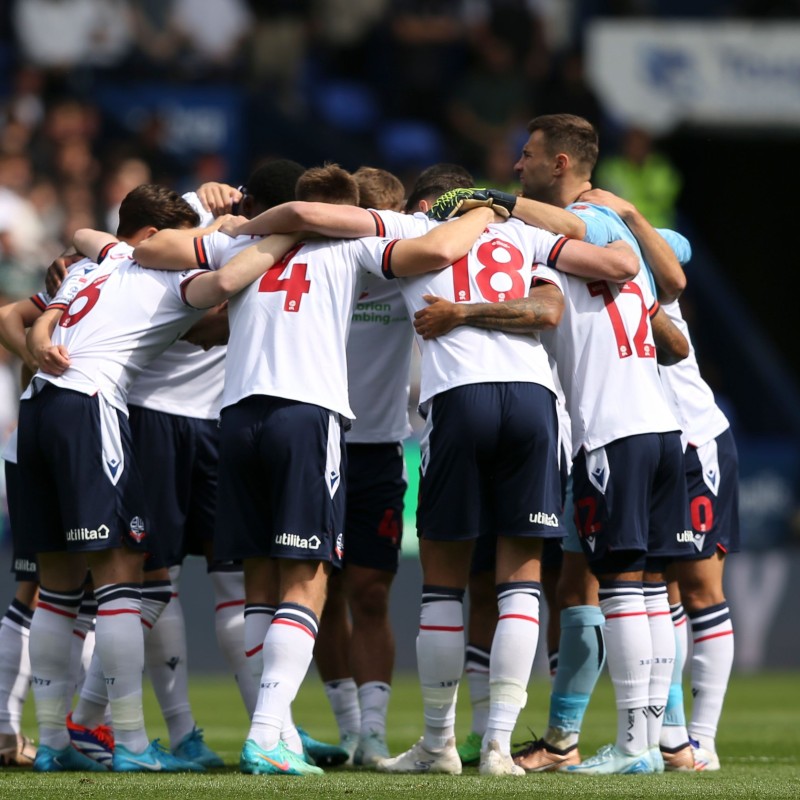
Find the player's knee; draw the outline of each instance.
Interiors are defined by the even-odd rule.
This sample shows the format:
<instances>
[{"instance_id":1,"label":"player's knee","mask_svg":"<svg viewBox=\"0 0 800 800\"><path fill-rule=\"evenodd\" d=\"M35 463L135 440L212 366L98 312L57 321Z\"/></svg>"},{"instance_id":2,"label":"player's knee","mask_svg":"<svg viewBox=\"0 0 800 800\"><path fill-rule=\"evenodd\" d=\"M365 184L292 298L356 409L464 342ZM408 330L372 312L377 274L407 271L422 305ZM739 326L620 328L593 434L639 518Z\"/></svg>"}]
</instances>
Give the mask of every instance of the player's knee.
<instances>
[{"instance_id":1,"label":"player's knee","mask_svg":"<svg viewBox=\"0 0 800 800\"><path fill-rule=\"evenodd\" d=\"M362 581L358 586L351 589L350 594L350 605L354 620L361 619L376 619L385 617L388 613L390 585L382 580Z\"/></svg>"}]
</instances>

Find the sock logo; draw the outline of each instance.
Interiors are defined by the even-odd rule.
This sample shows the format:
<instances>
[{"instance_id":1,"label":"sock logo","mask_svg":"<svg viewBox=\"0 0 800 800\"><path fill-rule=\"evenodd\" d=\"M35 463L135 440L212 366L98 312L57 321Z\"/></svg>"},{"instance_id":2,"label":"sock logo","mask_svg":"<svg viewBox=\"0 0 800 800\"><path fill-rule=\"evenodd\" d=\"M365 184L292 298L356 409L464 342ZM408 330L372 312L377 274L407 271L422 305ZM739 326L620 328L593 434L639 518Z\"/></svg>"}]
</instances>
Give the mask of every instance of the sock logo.
<instances>
[{"instance_id":1,"label":"sock logo","mask_svg":"<svg viewBox=\"0 0 800 800\"><path fill-rule=\"evenodd\" d=\"M174 672L176 668L180 662L180 658L177 656L173 656L168 660L164 663Z\"/></svg>"}]
</instances>

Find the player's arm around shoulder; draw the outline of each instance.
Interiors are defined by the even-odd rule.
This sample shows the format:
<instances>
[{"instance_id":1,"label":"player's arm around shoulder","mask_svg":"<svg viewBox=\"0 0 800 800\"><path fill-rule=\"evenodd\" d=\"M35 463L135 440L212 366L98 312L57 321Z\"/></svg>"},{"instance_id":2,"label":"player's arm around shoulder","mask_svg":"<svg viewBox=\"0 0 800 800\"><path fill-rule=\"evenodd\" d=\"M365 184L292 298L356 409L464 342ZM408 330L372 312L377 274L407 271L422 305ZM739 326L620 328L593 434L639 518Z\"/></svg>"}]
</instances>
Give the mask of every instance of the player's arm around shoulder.
<instances>
[{"instance_id":1,"label":"player's arm around shoulder","mask_svg":"<svg viewBox=\"0 0 800 800\"><path fill-rule=\"evenodd\" d=\"M119 239L115 236L109 233L92 229L84 228L76 231L73 237L73 244L76 250L95 262L99 263L102 251L109 245L113 245L119 243Z\"/></svg>"},{"instance_id":2,"label":"player's arm around shoulder","mask_svg":"<svg viewBox=\"0 0 800 800\"><path fill-rule=\"evenodd\" d=\"M636 277L640 268L640 259L633 249L626 242L619 240L611 242L602 247L581 241L569 239L565 241L558 258L557 267L560 271L584 278L606 280L617 283L623 283Z\"/></svg>"},{"instance_id":3,"label":"player's arm around shoulder","mask_svg":"<svg viewBox=\"0 0 800 800\"><path fill-rule=\"evenodd\" d=\"M215 233L223 226L240 222L245 218L224 215L215 219L213 223L204 228L174 229L168 228L157 231L137 244L133 251L133 258L144 268L180 271L198 266L205 267L209 265L201 263L203 250L201 244L204 236Z\"/></svg>"},{"instance_id":4,"label":"player's arm around shoulder","mask_svg":"<svg viewBox=\"0 0 800 800\"><path fill-rule=\"evenodd\" d=\"M503 221L503 217L499 216L489 207L479 207L467 212L455 220L438 225L423 235L406 239L397 240L391 244L391 273L397 277L409 277L441 269L452 264L467 253L489 223Z\"/></svg>"},{"instance_id":5,"label":"player's arm around shoulder","mask_svg":"<svg viewBox=\"0 0 800 800\"><path fill-rule=\"evenodd\" d=\"M26 343L26 331L41 314L42 310L30 297L19 301L12 302L0 307L0 343L24 362L29 369L35 370L38 366Z\"/></svg>"},{"instance_id":6,"label":"player's arm around shoulder","mask_svg":"<svg viewBox=\"0 0 800 800\"><path fill-rule=\"evenodd\" d=\"M658 363L665 366L677 363L688 357L690 350L689 342L680 330L674 324L658 304L651 314L651 322L656 350Z\"/></svg>"},{"instance_id":7,"label":"player's arm around shoulder","mask_svg":"<svg viewBox=\"0 0 800 800\"><path fill-rule=\"evenodd\" d=\"M313 232L327 237L348 238L376 235L376 220L368 210L356 206L342 205L320 202L290 201L267 210L238 226L235 235L265 235L273 233L289 233L297 231Z\"/></svg>"},{"instance_id":8,"label":"player's arm around shoulder","mask_svg":"<svg viewBox=\"0 0 800 800\"><path fill-rule=\"evenodd\" d=\"M285 256L301 237L300 233L292 234L275 234L258 241L237 254L218 270L210 271L198 271L188 276L183 285L183 295L187 303L195 308L202 309L216 306L248 286L259 278Z\"/></svg>"},{"instance_id":9,"label":"player's arm around shoulder","mask_svg":"<svg viewBox=\"0 0 800 800\"><path fill-rule=\"evenodd\" d=\"M581 195L581 201L607 207L614 211L627 226L638 242L644 258L652 272L657 284L659 300L666 303L676 300L686 288L686 278L676 246L681 252L692 251L686 238L672 231L665 231L669 238L654 228L633 203L625 200L610 192L599 189L593 189Z\"/></svg>"},{"instance_id":10,"label":"player's arm around shoulder","mask_svg":"<svg viewBox=\"0 0 800 800\"><path fill-rule=\"evenodd\" d=\"M586 226L583 220L577 215L563 208L524 197L518 197L511 216L528 224L568 236L573 239L583 240L586 233Z\"/></svg>"}]
</instances>

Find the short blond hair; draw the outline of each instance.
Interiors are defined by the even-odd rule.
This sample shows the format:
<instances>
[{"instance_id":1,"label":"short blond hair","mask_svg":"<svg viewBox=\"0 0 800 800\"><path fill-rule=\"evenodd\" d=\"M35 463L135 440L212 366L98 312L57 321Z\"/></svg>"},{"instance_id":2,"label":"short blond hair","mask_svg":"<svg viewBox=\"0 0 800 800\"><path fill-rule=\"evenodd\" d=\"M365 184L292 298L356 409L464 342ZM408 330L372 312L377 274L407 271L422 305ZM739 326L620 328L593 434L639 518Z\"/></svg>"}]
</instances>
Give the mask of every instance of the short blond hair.
<instances>
[{"instance_id":1,"label":"short blond hair","mask_svg":"<svg viewBox=\"0 0 800 800\"><path fill-rule=\"evenodd\" d=\"M323 166L309 168L298 179L295 189L296 200L324 202L347 205L359 205L359 186L352 174L335 163L327 163Z\"/></svg>"},{"instance_id":2,"label":"short blond hair","mask_svg":"<svg viewBox=\"0 0 800 800\"><path fill-rule=\"evenodd\" d=\"M366 166L362 166L352 175L358 184L360 196L359 205L363 208L371 208L379 210L389 210L400 211L404 207L405 195L405 188L401 180L391 172L380 168Z\"/></svg>"}]
</instances>

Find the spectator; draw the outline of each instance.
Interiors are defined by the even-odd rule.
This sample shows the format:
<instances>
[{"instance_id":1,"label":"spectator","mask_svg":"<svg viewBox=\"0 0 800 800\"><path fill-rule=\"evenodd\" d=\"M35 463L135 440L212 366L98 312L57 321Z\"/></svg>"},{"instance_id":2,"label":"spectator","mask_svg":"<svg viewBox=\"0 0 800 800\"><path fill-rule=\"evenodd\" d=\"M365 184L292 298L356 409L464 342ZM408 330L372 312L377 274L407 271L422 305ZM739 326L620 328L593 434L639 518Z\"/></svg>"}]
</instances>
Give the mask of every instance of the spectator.
<instances>
[{"instance_id":1,"label":"spectator","mask_svg":"<svg viewBox=\"0 0 800 800\"><path fill-rule=\"evenodd\" d=\"M237 66L242 62L241 54L252 23L252 18L244 0L174 0L170 23L182 38L187 49L186 66L189 77L209 79L218 77L229 78L235 75Z\"/></svg>"},{"instance_id":2,"label":"spectator","mask_svg":"<svg viewBox=\"0 0 800 800\"><path fill-rule=\"evenodd\" d=\"M655 228L675 228L676 203L682 184L681 176L666 156L656 150L651 136L647 131L633 127L627 130L623 136L620 154L600 160L593 180L599 188L606 189L634 204Z\"/></svg>"},{"instance_id":3,"label":"spectator","mask_svg":"<svg viewBox=\"0 0 800 800\"><path fill-rule=\"evenodd\" d=\"M527 83L522 73L520 60L513 47L489 30L481 30L471 49L474 65L453 89L454 97L448 107L448 119L456 138L457 160L472 172L482 169L490 149L497 140L513 140L515 132L524 133L529 112Z\"/></svg>"},{"instance_id":4,"label":"spectator","mask_svg":"<svg viewBox=\"0 0 800 800\"><path fill-rule=\"evenodd\" d=\"M13 24L23 57L29 62L46 69L66 73L81 65L108 67L120 62L128 52L132 38L127 0L17 0L13 10Z\"/></svg>"}]
</instances>

